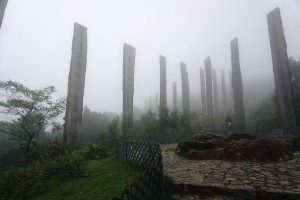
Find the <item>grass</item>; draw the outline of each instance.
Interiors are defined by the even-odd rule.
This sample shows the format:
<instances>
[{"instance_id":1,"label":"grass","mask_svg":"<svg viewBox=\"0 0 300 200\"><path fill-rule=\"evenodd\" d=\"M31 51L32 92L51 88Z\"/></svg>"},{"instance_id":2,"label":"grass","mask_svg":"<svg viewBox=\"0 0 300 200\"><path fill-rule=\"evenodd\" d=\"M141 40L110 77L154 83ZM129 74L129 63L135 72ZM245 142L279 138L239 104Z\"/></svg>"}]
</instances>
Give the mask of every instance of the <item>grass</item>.
<instances>
[{"instance_id":1,"label":"grass","mask_svg":"<svg viewBox=\"0 0 300 200\"><path fill-rule=\"evenodd\" d=\"M141 175L141 172L135 169L127 163L121 160L115 159L111 157L101 160L88 161L87 172L84 176L76 179L62 182L54 178L50 180L50 186L47 191L37 196L33 197L29 199L44 200L46 199L51 200L60 200L64 199L77 200L86 200L91 199L106 200L111 199L115 196L119 196L121 192L124 188L129 186L132 181L136 180L139 175Z\"/></svg>"}]
</instances>

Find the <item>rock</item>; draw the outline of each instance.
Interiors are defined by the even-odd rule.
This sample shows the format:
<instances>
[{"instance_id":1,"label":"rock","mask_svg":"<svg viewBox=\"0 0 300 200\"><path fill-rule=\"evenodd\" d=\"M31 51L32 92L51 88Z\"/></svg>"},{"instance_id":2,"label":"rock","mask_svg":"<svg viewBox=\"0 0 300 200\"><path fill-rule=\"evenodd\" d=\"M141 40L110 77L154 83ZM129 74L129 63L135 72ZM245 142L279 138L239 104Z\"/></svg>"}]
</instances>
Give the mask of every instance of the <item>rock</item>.
<instances>
[{"instance_id":1,"label":"rock","mask_svg":"<svg viewBox=\"0 0 300 200\"><path fill-rule=\"evenodd\" d=\"M238 141L231 141L223 150L223 154L225 159L232 160L236 160L259 161L277 161L285 156L290 154L290 153L284 144L281 139L275 138L264 138L262 139L249 140L247 139L242 139Z\"/></svg>"},{"instance_id":2,"label":"rock","mask_svg":"<svg viewBox=\"0 0 300 200\"><path fill-rule=\"evenodd\" d=\"M239 133L234 133L230 135L229 138L230 142L232 140L238 140L236 141L243 139L253 140L257 137L253 134Z\"/></svg>"},{"instance_id":3,"label":"rock","mask_svg":"<svg viewBox=\"0 0 300 200\"><path fill-rule=\"evenodd\" d=\"M256 190L255 188L251 186L246 186L247 185L243 186L228 186L226 190L227 194L229 194L231 196L236 197L242 199L255 199L256 197Z\"/></svg>"},{"instance_id":4,"label":"rock","mask_svg":"<svg viewBox=\"0 0 300 200\"><path fill-rule=\"evenodd\" d=\"M213 143L216 149L217 148L223 148L229 143L224 141L225 140L216 139L212 139L207 141L210 143Z\"/></svg>"},{"instance_id":5,"label":"rock","mask_svg":"<svg viewBox=\"0 0 300 200\"><path fill-rule=\"evenodd\" d=\"M223 149L219 148L221 149L216 149L200 151L194 150L190 150L188 154L186 155L190 158L195 159L223 159Z\"/></svg>"},{"instance_id":6,"label":"rock","mask_svg":"<svg viewBox=\"0 0 300 200\"><path fill-rule=\"evenodd\" d=\"M213 143L205 142L190 141L187 141L183 142L179 142L178 144L178 148L182 150L180 151L187 152L192 149L197 150L207 150L214 149L215 147Z\"/></svg>"},{"instance_id":7,"label":"rock","mask_svg":"<svg viewBox=\"0 0 300 200\"><path fill-rule=\"evenodd\" d=\"M292 184L288 181L279 181L279 183L283 186L290 186Z\"/></svg>"},{"instance_id":8,"label":"rock","mask_svg":"<svg viewBox=\"0 0 300 200\"><path fill-rule=\"evenodd\" d=\"M193 140L203 142L207 142L207 141L215 139L220 140L226 142L228 142L229 141L227 137L225 135L213 133L200 133L202 134L198 134L193 137Z\"/></svg>"}]
</instances>

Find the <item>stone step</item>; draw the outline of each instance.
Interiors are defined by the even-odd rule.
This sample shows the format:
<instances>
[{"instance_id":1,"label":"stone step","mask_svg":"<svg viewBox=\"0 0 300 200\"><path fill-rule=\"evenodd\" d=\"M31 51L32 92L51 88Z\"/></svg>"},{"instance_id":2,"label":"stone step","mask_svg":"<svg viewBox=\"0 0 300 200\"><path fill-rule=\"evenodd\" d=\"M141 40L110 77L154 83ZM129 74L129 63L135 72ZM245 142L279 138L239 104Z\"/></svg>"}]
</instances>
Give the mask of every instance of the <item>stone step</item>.
<instances>
[{"instance_id":1,"label":"stone step","mask_svg":"<svg viewBox=\"0 0 300 200\"><path fill-rule=\"evenodd\" d=\"M243 185L228 185L226 186L222 184L216 183L212 183L190 184L183 184L173 183L174 187L177 194L181 194L179 199L198 199L202 196L209 196L203 199L244 199L257 199L284 200L288 199L289 200L300 200L300 192L297 192L289 190L285 190L265 188L254 188L253 186Z\"/></svg>"}]
</instances>

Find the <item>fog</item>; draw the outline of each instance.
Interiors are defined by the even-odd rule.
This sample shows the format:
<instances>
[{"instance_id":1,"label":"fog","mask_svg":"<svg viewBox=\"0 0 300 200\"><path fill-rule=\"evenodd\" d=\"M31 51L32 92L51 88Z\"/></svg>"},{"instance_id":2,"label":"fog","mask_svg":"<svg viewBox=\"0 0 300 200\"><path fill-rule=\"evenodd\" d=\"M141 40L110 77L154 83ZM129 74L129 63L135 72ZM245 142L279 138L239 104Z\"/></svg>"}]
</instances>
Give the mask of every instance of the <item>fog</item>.
<instances>
[{"instance_id":1,"label":"fog","mask_svg":"<svg viewBox=\"0 0 300 200\"><path fill-rule=\"evenodd\" d=\"M88 33L88 48L84 98L84 102L91 110L101 112L105 111L122 112L122 78L123 44L128 43L136 48L134 106L144 109L145 99L152 95L154 105L155 93L159 92L159 55L165 56L167 60L167 83L168 105L172 105L172 83L176 81L178 98L181 98L181 85L180 62L186 62L191 96L199 99L198 109L201 107L200 92L200 67L204 67L204 60L207 56L211 57L213 69L217 69L218 81L220 81L220 70L225 69L226 81L228 85L228 73L231 68L230 41L236 37L239 41L240 61L244 87L245 106L252 105L274 92L274 80L266 14L276 7L280 6L287 45L288 55L298 59L300 55L300 0L254 0L250 1L232 0L162 0L143 1L137 0L112 0L108 1L90 0L9 0L0 32L0 71L2 80L15 80L31 88L40 88L53 84L58 90L60 96L66 96L71 55L71 49L73 33L73 23L77 22L87 27ZM192 108L197 110L197 105Z\"/></svg>"}]
</instances>

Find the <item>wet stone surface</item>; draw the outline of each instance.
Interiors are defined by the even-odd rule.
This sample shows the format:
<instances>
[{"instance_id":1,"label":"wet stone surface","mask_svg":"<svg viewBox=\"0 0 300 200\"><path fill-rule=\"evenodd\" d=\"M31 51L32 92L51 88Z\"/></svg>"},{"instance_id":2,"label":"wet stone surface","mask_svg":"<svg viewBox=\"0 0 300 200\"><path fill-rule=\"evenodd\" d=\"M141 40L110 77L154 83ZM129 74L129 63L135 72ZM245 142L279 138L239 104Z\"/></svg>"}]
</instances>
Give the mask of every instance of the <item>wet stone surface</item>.
<instances>
[{"instance_id":1,"label":"wet stone surface","mask_svg":"<svg viewBox=\"0 0 300 200\"><path fill-rule=\"evenodd\" d=\"M165 174L172 178L175 187L178 186L179 193L181 191L186 194L177 194L173 199L240 199L253 199L259 195L264 195L268 194L275 195L279 195L278 199L283 199L287 197L298 199L300 196L300 172L299 168L300 162L300 158L282 162L270 162L266 163L248 162L239 162L216 160L190 160L177 155L174 150L178 144L170 144L162 146L163 161ZM200 198L203 193L210 193L210 188L214 189L214 184L218 184L219 188L221 184L221 194L214 194L221 196L215 196L211 194L208 196ZM189 193L189 186L197 186L202 194L195 194L198 192L193 189ZM181 187L185 189L180 190Z\"/></svg>"}]
</instances>

